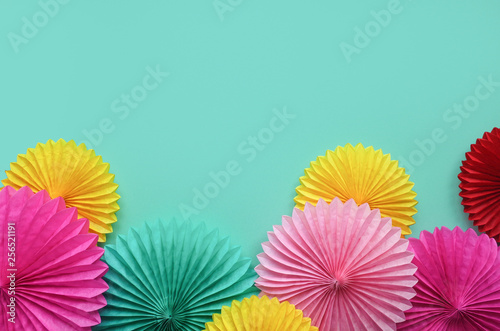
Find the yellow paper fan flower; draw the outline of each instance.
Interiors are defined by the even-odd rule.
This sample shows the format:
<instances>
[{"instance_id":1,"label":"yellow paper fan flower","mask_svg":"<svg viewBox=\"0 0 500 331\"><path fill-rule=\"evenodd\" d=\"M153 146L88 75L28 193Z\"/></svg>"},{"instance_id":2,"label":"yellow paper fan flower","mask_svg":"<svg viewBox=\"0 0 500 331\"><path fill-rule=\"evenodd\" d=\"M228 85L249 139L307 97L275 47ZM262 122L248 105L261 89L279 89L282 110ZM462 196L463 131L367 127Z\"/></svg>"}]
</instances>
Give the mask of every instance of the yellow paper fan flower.
<instances>
[{"instance_id":1,"label":"yellow paper fan flower","mask_svg":"<svg viewBox=\"0 0 500 331\"><path fill-rule=\"evenodd\" d=\"M415 184L409 181L409 175L405 174L404 168L399 167L396 160L391 161L390 154L383 154L380 149L375 151L372 146L365 148L360 144L354 146L348 144L344 147L339 146L334 151L328 150L325 156L319 156L316 161L311 162L311 167L305 170L305 176L300 178L301 185L296 188L297 195L294 200L298 208L303 209L306 202L316 205L317 201L321 198L330 203L337 196L343 203L352 198L359 205L367 202L371 209L380 209L381 217L391 217L393 226L402 228L402 236L410 234L409 226L415 223L413 216L416 212L416 194L412 189Z\"/></svg>"},{"instance_id":2,"label":"yellow paper fan flower","mask_svg":"<svg viewBox=\"0 0 500 331\"><path fill-rule=\"evenodd\" d=\"M11 163L11 171L6 171L7 179L1 181L3 185L18 189L24 186L28 186L35 192L46 190L53 199L59 197L63 197L68 207L76 207L80 218L87 218L90 223L90 231L98 234L100 243L106 240L105 234L112 232L112 223L117 222L115 212L119 210L117 200L121 197L115 192L118 186L114 182L114 175L109 173L109 164L103 162L101 156L96 156L94 150L87 150L84 144L77 146L73 140L67 142L61 139L56 142L50 140L45 144L40 143L34 148L29 148L26 154L18 155L17 162Z\"/></svg>"},{"instance_id":3,"label":"yellow paper fan flower","mask_svg":"<svg viewBox=\"0 0 500 331\"><path fill-rule=\"evenodd\" d=\"M250 298L246 298L241 301L233 301L231 307L223 306L221 314L213 314L213 322L205 323L206 331L285 331L316 331L319 329L311 325L311 318L304 318L301 310L295 309L295 306L286 301L281 303L275 297L271 300L266 296L259 298L255 295Z\"/></svg>"}]
</instances>

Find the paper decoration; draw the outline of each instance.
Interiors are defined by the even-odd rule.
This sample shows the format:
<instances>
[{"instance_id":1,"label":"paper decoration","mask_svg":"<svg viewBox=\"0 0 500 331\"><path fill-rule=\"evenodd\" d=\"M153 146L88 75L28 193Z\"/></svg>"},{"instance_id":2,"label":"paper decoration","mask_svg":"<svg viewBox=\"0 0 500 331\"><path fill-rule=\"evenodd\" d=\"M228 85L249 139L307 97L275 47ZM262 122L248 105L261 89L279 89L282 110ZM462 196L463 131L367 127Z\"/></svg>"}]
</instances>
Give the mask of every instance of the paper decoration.
<instances>
[{"instance_id":1,"label":"paper decoration","mask_svg":"<svg viewBox=\"0 0 500 331\"><path fill-rule=\"evenodd\" d=\"M10 187L5 187L0 193L0 224L1 228L0 243L2 257L1 261L0 330L90 330L90 327L99 323L100 319L98 312L106 303L102 293L108 288L102 277L107 270L107 265L99 259L105 251L96 245L99 237L95 234L88 233L89 223L87 219L77 219L77 212L75 208L66 209L65 204L62 198L51 200L48 193L43 190L35 194L26 186L17 191Z\"/></svg>"},{"instance_id":2,"label":"paper decoration","mask_svg":"<svg viewBox=\"0 0 500 331\"><path fill-rule=\"evenodd\" d=\"M461 182L460 186L461 190L460 196L463 198L462 203L465 212L469 214L469 220L473 221L475 226L478 226L479 231L487 234L498 242L500 242L500 128L495 128L490 132L484 133L483 138L477 140L476 144L471 145L471 151L466 154L466 160L462 162L461 172L458 176Z\"/></svg>"},{"instance_id":3,"label":"paper decoration","mask_svg":"<svg viewBox=\"0 0 500 331\"><path fill-rule=\"evenodd\" d=\"M131 228L127 236L119 236L116 245L106 245L104 259L109 265L110 269L105 278L111 288L105 295L109 304L101 311L102 323L95 330L168 330L197 331L202 330L206 322L225 305L230 304L232 300L243 298L245 295L258 292L253 285L257 274L250 268L251 259L240 259L240 247L230 247L228 238L220 238L216 230L208 232L203 224L196 226L186 222L179 225L174 221L164 223L160 222L145 225L139 229Z\"/></svg>"},{"instance_id":4,"label":"paper decoration","mask_svg":"<svg viewBox=\"0 0 500 331\"><path fill-rule=\"evenodd\" d=\"M330 202L333 198L337 197L343 202L353 198L358 205L366 203L373 209L380 209L381 217L391 217L393 225L401 228L403 237L411 233L409 226L415 223L413 216L416 212L416 193L412 191L413 183L409 181L409 175L405 174L404 168L398 167L398 161L391 161L390 154L383 154L380 149L375 151L372 146L365 148L360 144L354 146L348 144L344 147L337 147L334 151L328 150L325 156L319 156L316 161L311 162L311 167L305 170L305 176L300 178L301 185L296 188L297 195L294 200L298 208L303 209L306 202L314 204L320 199Z\"/></svg>"},{"instance_id":5,"label":"paper decoration","mask_svg":"<svg viewBox=\"0 0 500 331\"><path fill-rule=\"evenodd\" d=\"M106 239L105 234L112 232L112 223L116 222L115 212L119 210L117 200L121 197L115 193L118 185L114 183L114 175L109 173L109 163L103 163L101 156L96 156L94 150L87 150L84 144L77 146L74 141L65 142L61 139L56 142L50 140L45 144L39 143L34 149L30 148L25 155L18 155L17 162L11 164L11 170L6 172L8 178L2 181L3 185L8 185L18 189L23 186L28 186L35 192L46 190L52 198L61 197L65 200L67 207L77 207L80 218L87 218L90 222L90 231L99 235L99 241L103 243Z\"/></svg>"},{"instance_id":6,"label":"paper decoration","mask_svg":"<svg viewBox=\"0 0 500 331\"><path fill-rule=\"evenodd\" d=\"M440 229L436 228L432 234L424 230L420 235L420 239L410 238L410 244L409 249L415 253L413 262L418 268L416 275L418 282L415 286L417 294L412 300L413 308L406 312L407 321L398 325L398 329L407 330L459 331L480 330L490 331L500 329L500 256L496 242L484 234L479 236L470 228L465 232L458 227L452 231L445 227Z\"/></svg>"},{"instance_id":7,"label":"paper decoration","mask_svg":"<svg viewBox=\"0 0 500 331\"><path fill-rule=\"evenodd\" d=\"M271 301L266 295L259 299L256 295L250 298L246 298L241 301L233 301L231 307L223 306L221 314L215 314L212 322L206 324L206 331L298 331L316 331L319 329L311 325L311 318L304 318L302 311L295 309L294 305L287 302L280 303L275 297Z\"/></svg>"},{"instance_id":8,"label":"paper decoration","mask_svg":"<svg viewBox=\"0 0 500 331\"><path fill-rule=\"evenodd\" d=\"M282 225L274 227L274 232L268 232L269 242L263 243L264 253L257 255L261 264L255 268L260 277L255 281L263 294L290 302L312 319L312 324L323 330L362 330L395 329L395 323L404 321L404 311L411 307L409 300L416 294L411 287L417 282L413 275L416 268L411 262L413 254L407 250L408 240L400 238L402 229L391 226L391 219L381 218L379 210L370 210L368 203L358 207L354 200L349 200L344 204L336 197L330 205L320 198L316 207L307 202L304 211L295 207L292 218L284 215Z\"/></svg>"}]
</instances>

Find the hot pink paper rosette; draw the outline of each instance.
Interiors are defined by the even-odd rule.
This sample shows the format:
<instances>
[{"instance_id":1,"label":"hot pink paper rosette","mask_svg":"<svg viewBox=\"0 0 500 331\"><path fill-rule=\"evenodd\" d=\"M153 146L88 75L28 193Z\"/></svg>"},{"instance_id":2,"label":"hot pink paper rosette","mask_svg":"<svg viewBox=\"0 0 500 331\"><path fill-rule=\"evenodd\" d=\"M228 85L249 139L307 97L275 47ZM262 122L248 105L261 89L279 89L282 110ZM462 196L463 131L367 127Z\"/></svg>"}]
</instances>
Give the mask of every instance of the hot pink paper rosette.
<instances>
[{"instance_id":1,"label":"hot pink paper rosette","mask_svg":"<svg viewBox=\"0 0 500 331\"><path fill-rule=\"evenodd\" d=\"M281 301L288 301L304 312L320 330L387 330L396 328L396 323L404 321L404 311L411 307L410 300L415 294L412 286L416 283L415 272L416 268L411 262L414 254L407 250L408 240L400 238L402 229L391 226L391 218L381 218L379 210L371 210L367 203L358 207L354 200L348 200L344 205L337 197L329 205L321 199L316 206L307 203L303 212L295 207L292 217L283 216L282 226L274 226L274 232L268 233L269 242L263 244L264 253L257 256L261 264L255 269L259 275L256 284L267 296L276 297Z\"/></svg>"},{"instance_id":2,"label":"hot pink paper rosette","mask_svg":"<svg viewBox=\"0 0 500 331\"><path fill-rule=\"evenodd\" d=\"M35 194L27 187L23 187L19 191L7 186L0 191L0 220L1 232L0 239L1 255L0 330L87 330L100 322L98 310L107 304L102 294L108 287L101 277L105 274L108 268L100 259L104 250L96 246L99 235L88 233L90 223L85 219L77 219L76 207L67 209L63 198L51 199L46 191L41 191ZM8 321L14 317L15 324ZM12 308L12 298L16 306Z\"/></svg>"},{"instance_id":3,"label":"hot pink paper rosette","mask_svg":"<svg viewBox=\"0 0 500 331\"><path fill-rule=\"evenodd\" d=\"M418 268L416 274L418 281L415 287L417 294L411 301L414 306L406 314L408 319L404 322L398 325L398 329L405 330L459 331L482 330L487 331L500 330L500 258L499 249L494 239L490 238L484 234L479 236L471 229L464 231L457 226L453 231L443 226L441 230L436 228L433 234L423 230L419 239L411 238L409 249L415 253L413 262Z\"/></svg>"}]
</instances>

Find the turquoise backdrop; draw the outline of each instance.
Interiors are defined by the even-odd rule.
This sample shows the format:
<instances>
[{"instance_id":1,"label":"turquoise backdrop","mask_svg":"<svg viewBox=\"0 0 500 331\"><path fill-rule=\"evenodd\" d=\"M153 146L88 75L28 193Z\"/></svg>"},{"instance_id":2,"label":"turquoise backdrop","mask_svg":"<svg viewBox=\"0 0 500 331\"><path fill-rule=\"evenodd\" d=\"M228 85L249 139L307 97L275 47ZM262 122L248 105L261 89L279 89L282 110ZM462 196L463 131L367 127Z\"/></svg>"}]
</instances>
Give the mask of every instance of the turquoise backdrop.
<instances>
[{"instance_id":1,"label":"turquoise backdrop","mask_svg":"<svg viewBox=\"0 0 500 331\"><path fill-rule=\"evenodd\" d=\"M411 174L419 204L412 235L441 226L465 228L471 226L461 208L457 176L464 155L477 138L500 123L500 2L492 0L472 1L383 0L360 2L318 0L313 2L228 0L186 1L91 1L45 0L29 2L5 0L0 3L0 107L2 114L0 169L6 170L19 153L49 139L83 140L108 162L119 186L121 210L108 243L114 243L117 235L126 233L129 227L160 218L203 220L243 247L243 254L255 258L273 225L281 223L281 215L291 215L298 178L317 156L346 143L372 145L402 162Z\"/></svg>"}]
</instances>

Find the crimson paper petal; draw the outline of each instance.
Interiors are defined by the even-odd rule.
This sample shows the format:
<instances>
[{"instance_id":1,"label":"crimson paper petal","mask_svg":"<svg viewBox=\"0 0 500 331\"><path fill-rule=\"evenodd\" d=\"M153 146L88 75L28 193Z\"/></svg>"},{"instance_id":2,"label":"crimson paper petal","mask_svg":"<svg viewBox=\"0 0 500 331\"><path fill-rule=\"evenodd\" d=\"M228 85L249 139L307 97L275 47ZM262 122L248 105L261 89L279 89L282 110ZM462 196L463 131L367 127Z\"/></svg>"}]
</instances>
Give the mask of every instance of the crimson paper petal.
<instances>
[{"instance_id":1,"label":"crimson paper petal","mask_svg":"<svg viewBox=\"0 0 500 331\"><path fill-rule=\"evenodd\" d=\"M463 198L462 203L465 212L469 214L469 220L472 220L478 228L480 232L484 232L494 239L498 242L500 241L500 128L495 128L490 132L486 132L482 139L478 139L476 144L471 145L471 151L466 154L466 160L462 162L461 172L458 176L461 182L460 186L461 190L460 196Z\"/></svg>"}]
</instances>

